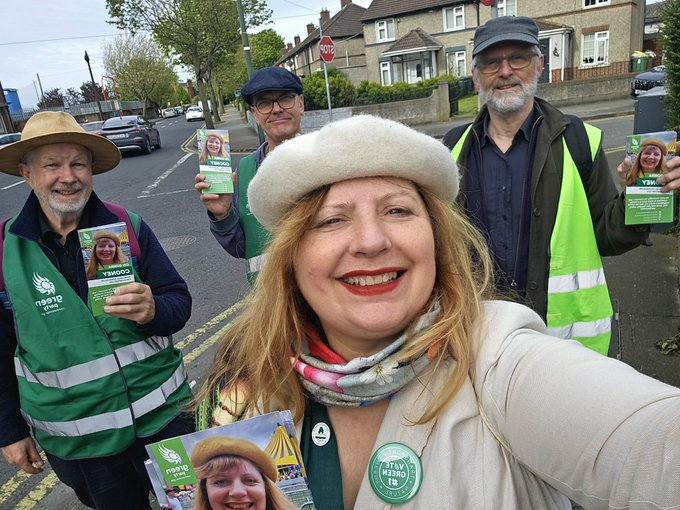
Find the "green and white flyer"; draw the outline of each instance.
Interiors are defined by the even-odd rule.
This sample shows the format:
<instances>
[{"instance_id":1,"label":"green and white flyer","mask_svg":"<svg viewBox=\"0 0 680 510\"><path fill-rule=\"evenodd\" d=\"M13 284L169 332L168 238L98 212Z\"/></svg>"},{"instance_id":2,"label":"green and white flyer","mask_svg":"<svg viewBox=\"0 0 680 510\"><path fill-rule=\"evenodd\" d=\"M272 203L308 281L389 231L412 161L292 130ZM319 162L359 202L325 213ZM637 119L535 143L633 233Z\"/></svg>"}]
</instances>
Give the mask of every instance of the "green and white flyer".
<instances>
[{"instance_id":1,"label":"green and white flyer","mask_svg":"<svg viewBox=\"0 0 680 510\"><path fill-rule=\"evenodd\" d=\"M107 297L111 296L116 288L135 281L134 271L131 259L128 234L125 222L121 222L91 228L79 229L78 234L88 282L88 304L94 316L99 316L105 314L103 309Z\"/></svg>"},{"instance_id":2,"label":"green and white flyer","mask_svg":"<svg viewBox=\"0 0 680 510\"><path fill-rule=\"evenodd\" d=\"M260 471L275 482L276 487L267 489L281 492L280 497L287 497L300 508L311 510L315 508L295 431L295 426L290 411L278 411L145 445L150 461L146 468L159 503L165 501L167 492L198 491L205 485L206 473L205 465L193 465L192 457L199 462L209 462L221 457L230 458L260 466ZM234 467L239 468L231 461L218 471L225 476L233 476ZM262 495L262 508L266 498ZM250 506L261 508L252 502ZM209 471L209 477L215 476Z\"/></svg>"},{"instance_id":3,"label":"green and white flyer","mask_svg":"<svg viewBox=\"0 0 680 510\"><path fill-rule=\"evenodd\" d=\"M210 183L210 188L202 190L203 193L229 194L233 193L232 172L229 139L229 135L227 130L217 130L197 129L197 139L199 155L199 172L206 177L205 182Z\"/></svg>"},{"instance_id":4,"label":"green and white flyer","mask_svg":"<svg viewBox=\"0 0 680 510\"><path fill-rule=\"evenodd\" d=\"M657 184L656 179L667 172L667 160L675 156L677 135L674 131L657 132L631 135L627 137L626 152L631 164L631 170L627 178L625 200L625 225L669 223L673 221L674 207L674 196L672 191L666 192L661 192L661 186Z\"/></svg>"}]
</instances>

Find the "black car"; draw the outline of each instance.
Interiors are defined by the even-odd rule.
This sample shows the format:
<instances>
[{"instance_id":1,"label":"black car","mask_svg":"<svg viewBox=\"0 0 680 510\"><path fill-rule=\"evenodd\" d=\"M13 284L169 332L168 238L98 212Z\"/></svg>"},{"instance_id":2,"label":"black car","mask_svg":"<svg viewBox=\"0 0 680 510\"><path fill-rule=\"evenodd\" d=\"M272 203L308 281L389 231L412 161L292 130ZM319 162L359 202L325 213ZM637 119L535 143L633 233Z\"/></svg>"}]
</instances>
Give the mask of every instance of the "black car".
<instances>
[{"instance_id":1,"label":"black car","mask_svg":"<svg viewBox=\"0 0 680 510\"><path fill-rule=\"evenodd\" d=\"M665 85L666 77L665 65L659 65L648 71L639 74L634 77L631 83L631 95L635 97L655 87Z\"/></svg>"},{"instance_id":2,"label":"black car","mask_svg":"<svg viewBox=\"0 0 680 510\"><path fill-rule=\"evenodd\" d=\"M126 115L128 116L114 117L106 120L101 128L100 134L110 140L118 147L121 152L132 150L140 150L147 154L151 152L152 148L161 149L161 143L159 131L155 127L155 123L147 121L143 117L135 115Z\"/></svg>"}]
</instances>

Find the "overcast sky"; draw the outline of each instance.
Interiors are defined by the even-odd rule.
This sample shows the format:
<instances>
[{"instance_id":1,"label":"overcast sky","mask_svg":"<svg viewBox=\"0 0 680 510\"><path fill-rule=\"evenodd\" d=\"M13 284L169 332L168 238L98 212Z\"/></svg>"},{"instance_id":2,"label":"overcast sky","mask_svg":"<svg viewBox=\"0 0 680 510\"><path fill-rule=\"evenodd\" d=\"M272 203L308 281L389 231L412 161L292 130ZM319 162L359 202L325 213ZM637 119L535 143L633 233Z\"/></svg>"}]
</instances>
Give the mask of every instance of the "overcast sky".
<instances>
[{"instance_id":1,"label":"overcast sky","mask_svg":"<svg viewBox=\"0 0 680 510\"><path fill-rule=\"evenodd\" d=\"M2 8L3 27L0 31L0 81L5 89L12 88L17 89L23 107L32 107L37 103L39 91L38 74L44 91L59 87L63 92L71 86L78 90L82 83L90 79L83 52L88 52L95 82L99 83L105 73L102 63L102 46L112 40L119 32L114 26L107 23L108 16L105 0L3 0L2 4L11 4ZM311 22L318 24L319 12L324 6L333 14L340 10L340 0L267 0L268 5L273 11L273 23L262 28L272 28L283 37L286 42L293 42L294 35L306 36L306 25ZM353 0L355 4L367 7L372 0ZM191 75L181 74L184 79Z\"/></svg>"}]
</instances>

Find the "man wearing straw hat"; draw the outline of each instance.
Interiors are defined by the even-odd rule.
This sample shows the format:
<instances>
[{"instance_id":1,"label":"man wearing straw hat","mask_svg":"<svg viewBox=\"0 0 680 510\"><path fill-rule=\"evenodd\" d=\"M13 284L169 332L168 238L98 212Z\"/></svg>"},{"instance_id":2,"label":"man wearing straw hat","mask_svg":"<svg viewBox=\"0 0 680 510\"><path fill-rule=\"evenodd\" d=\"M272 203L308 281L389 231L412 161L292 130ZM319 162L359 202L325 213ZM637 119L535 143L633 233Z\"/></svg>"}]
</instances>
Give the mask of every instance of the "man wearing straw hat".
<instances>
[{"instance_id":1,"label":"man wearing straw hat","mask_svg":"<svg viewBox=\"0 0 680 510\"><path fill-rule=\"evenodd\" d=\"M173 347L171 335L181 329L190 316L191 298L186 286L148 226L139 217L117 205L102 202L92 190L93 175L114 169L120 160L118 148L106 139L86 132L65 112L40 112L28 120L20 141L0 149L0 172L23 177L32 190L19 214L3 224L0 281L0 446L7 461L28 473L39 473L44 465L31 433L44 452L56 475L74 490L81 503L93 508L148 508L149 481L143 464L146 456L143 444L192 431L193 422L179 411L191 396L180 351ZM132 255L136 260L135 282L118 287L106 300L105 315L93 316L88 307L88 287L77 230L116 223L126 221Z\"/></svg>"}]
</instances>

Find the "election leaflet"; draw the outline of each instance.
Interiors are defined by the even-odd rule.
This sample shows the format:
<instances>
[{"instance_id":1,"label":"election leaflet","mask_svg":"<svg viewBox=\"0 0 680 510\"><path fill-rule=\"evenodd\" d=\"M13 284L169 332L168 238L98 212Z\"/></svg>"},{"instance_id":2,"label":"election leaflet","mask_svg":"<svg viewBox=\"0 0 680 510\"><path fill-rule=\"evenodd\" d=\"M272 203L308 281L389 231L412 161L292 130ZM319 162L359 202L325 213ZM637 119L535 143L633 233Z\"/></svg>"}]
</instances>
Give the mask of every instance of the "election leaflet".
<instances>
[{"instance_id":1,"label":"election leaflet","mask_svg":"<svg viewBox=\"0 0 680 510\"><path fill-rule=\"evenodd\" d=\"M205 129L197 129L197 139L199 155L199 172L206 177L205 182L210 183L210 188L201 190L205 193L228 194L233 193L232 172L229 139L229 135L227 130Z\"/></svg>"},{"instance_id":2,"label":"election leaflet","mask_svg":"<svg viewBox=\"0 0 680 510\"><path fill-rule=\"evenodd\" d=\"M233 469L238 469L226 461L226 467L213 474L200 472L201 466L193 465L191 461L194 450L211 459L237 456L261 467L263 454L271 458L276 471L276 490L280 491L300 508L314 510L314 505L295 432L291 411L278 411L146 445L150 460L146 466L158 500L164 506L170 507L168 495L181 498L182 508L191 508L198 491L207 490L201 488L201 473L208 481L218 473L222 479Z\"/></svg>"},{"instance_id":3,"label":"election leaflet","mask_svg":"<svg viewBox=\"0 0 680 510\"><path fill-rule=\"evenodd\" d=\"M88 305L94 316L105 315L104 308L106 298L112 295L117 287L136 281L131 259L128 234L125 222L121 222L77 230L81 247L82 255L88 281Z\"/></svg>"},{"instance_id":4,"label":"election leaflet","mask_svg":"<svg viewBox=\"0 0 680 510\"><path fill-rule=\"evenodd\" d=\"M656 179L667 172L666 161L675 156L677 136L675 131L664 131L631 135L627 137L626 151L632 167L627 182L625 198L625 225L669 223L673 221L674 207L674 197L672 192L661 192L661 186L657 184Z\"/></svg>"}]
</instances>

